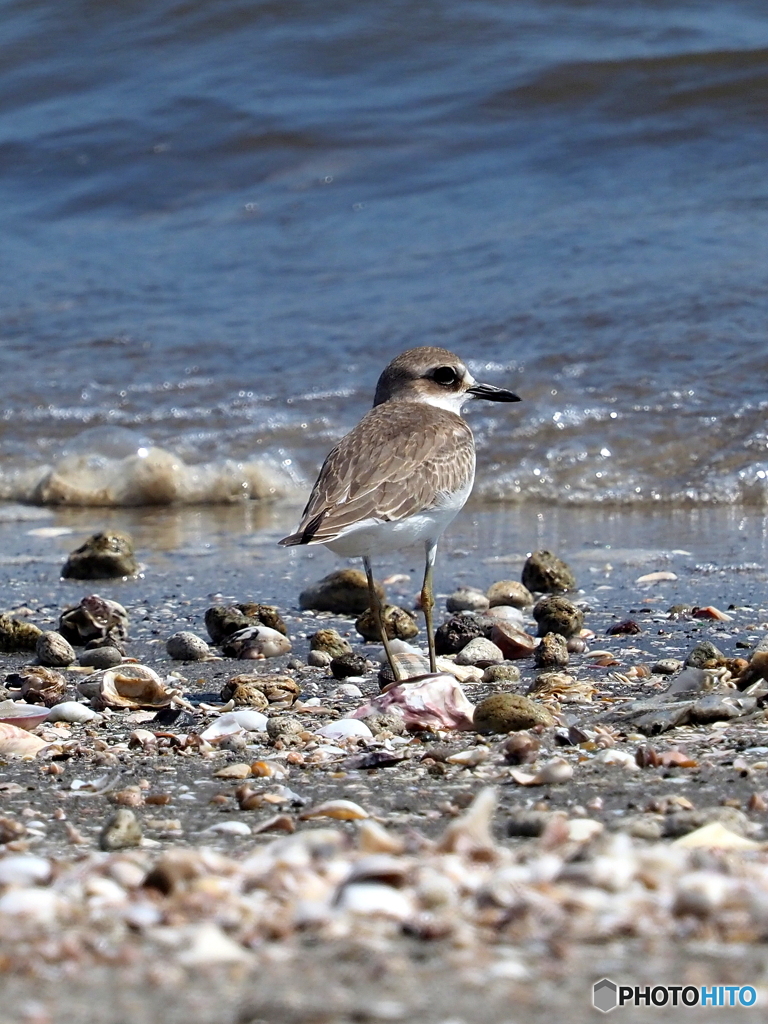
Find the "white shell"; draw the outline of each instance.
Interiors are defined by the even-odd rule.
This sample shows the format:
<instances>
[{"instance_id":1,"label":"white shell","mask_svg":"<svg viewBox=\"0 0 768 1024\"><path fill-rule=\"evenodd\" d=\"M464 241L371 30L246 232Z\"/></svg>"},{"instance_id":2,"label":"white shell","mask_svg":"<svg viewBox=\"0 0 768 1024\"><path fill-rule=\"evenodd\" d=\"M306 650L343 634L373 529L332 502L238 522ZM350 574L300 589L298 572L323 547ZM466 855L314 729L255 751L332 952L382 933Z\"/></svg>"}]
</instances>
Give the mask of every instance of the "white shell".
<instances>
[{"instance_id":1,"label":"white shell","mask_svg":"<svg viewBox=\"0 0 768 1024\"><path fill-rule=\"evenodd\" d=\"M233 820L217 823L203 830L205 832L221 833L242 836L247 836L252 834L251 827L244 822Z\"/></svg>"},{"instance_id":2,"label":"white shell","mask_svg":"<svg viewBox=\"0 0 768 1024\"><path fill-rule=\"evenodd\" d=\"M244 731L249 732L262 732L266 730L268 718L260 712L250 709L243 709L238 711L225 713L218 718L200 734L201 738L209 742Z\"/></svg>"},{"instance_id":3,"label":"white shell","mask_svg":"<svg viewBox=\"0 0 768 1024\"><path fill-rule=\"evenodd\" d=\"M75 701L66 701L52 707L49 711L46 720L49 722L55 722L62 721L75 724L79 724L91 721L99 717L95 711L85 705Z\"/></svg>"},{"instance_id":4,"label":"white shell","mask_svg":"<svg viewBox=\"0 0 768 1024\"><path fill-rule=\"evenodd\" d=\"M33 888L13 888L0 897L0 915L4 914L26 918L39 924L51 924L55 922L60 906L60 900L56 893L49 889Z\"/></svg>"},{"instance_id":5,"label":"white shell","mask_svg":"<svg viewBox=\"0 0 768 1024\"><path fill-rule=\"evenodd\" d=\"M342 719L330 723L317 730L317 735L334 740L340 740L352 737L356 737L368 739L372 739L373 735L368 726L362 721L355 719Z\"/></svg>"},{"instance_id":6,"label":"white shell","mask_svg":"<svg viewBox=\"0 0 768 1024\"><path fill-rule=\"evenodd\" d=\"M0 858L0 885L16 885L21 886L45 883L50 879L52 867L48 859L31 855L13 855Z\"/></svg>"}]
</instances>

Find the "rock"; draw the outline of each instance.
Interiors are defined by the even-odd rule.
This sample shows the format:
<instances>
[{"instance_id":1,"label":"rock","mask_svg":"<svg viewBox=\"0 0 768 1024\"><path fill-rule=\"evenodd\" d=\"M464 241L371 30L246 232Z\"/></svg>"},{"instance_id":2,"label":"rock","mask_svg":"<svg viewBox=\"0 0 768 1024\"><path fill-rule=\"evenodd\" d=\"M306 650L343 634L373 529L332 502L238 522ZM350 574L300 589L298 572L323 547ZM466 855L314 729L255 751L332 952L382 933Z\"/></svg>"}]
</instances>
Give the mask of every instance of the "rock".
<instances>
[{"instance_id":1,"label":"rock","mask_svg":"<svg viewBox=\"0 0 768 1024\"><path fill-rule=\"evenodd\" d=\"M508 605L520 609L531 607L534 603L534 598L530 591L523 583L512 580L504 580L493 583L486 593L489 600L490 608Z\"/></svg>"},{"instance_id":2,"label":"rock","mask_svg":"<svg viewBox=\"0 0 768 1024\"><path fill-rule=\"evenodd\" d=\"M35 651L37 642L43 631L38 627L21 619L4 614L0 614L0 648L3 652L12 653L22 651Z\"/></svg>"},{"instance_id":3,"label":"rock","mask_svg":"<svg viewBox=\"0 0 768 1024\"><path fill-rule=\"evenodd\" d=\"M296 741L304 731L305 727L299 719L288 716L278 716L269 719L266 727L269 738L273 741L278 739L284 742L289 741Z\"/></svg>"},{"instance_id":4,"label":"rock","mask_svg":"<svg viewBox=\"0 0 768 1024\"><path fill-rule=\"evenodd\" d=\"M292 646L288 638L278 631L266 626L261 625L247 627L229 635L221 645L223 653L228 657L243 659L261 660L267 658L279 656L290 652Z\"/></svg>"},{"instance_id":5,"label":"rock","mask_svg":"<svg viewBox=\"0 0 768 1024\"><path fill-rule=\"evenodd\" d=\"M416 636L419 631L414 615L405 609L392 605L385 605L382 612L382 618L388 639L394 639L409 640ZM380 632L373 611L367 608L356 620L355 627L358 632L365 639L372 642L380 642Z\"/></svg>"},{"instance_id":6,"label":"rock","mask_svg":"<svg viewBox=\"0 0 768 1024\"><path fill-rule=\"evenodd\" d=\"M133 542L129 535L116 531L104 531L92 535L81 546L71 553L62 570L62 577L74 579L102 579L132 576L138 574L139 568L133 552Z\"/></svg>"},{"instance_id":7,"label":"rock","mask_svg":"<svg viewBox=\"0 0 768 1024\"><path fill-rule=\"evenodd\" d=\"M555 669L565 667L569 661L567 642L564 636L558 633L550 632L542 637L541 642L534 652L534 660L536 667L544 669Z\"/></svg>"},{"instance_id":8,"label":"rock","mask_svg":"<svg viewBox=\"0 0 768 1024\"><path fill-rule=\"evenodd\" d=\"M491 606L488 597L479 589L467 586L461 586L447 598L446 605L447 612L454 613L465 611L478 612L484 612Z\"/></svg>"},{"instance_id":9,"label":"rock","mask_svg":"<svg viewBox=\"0 0 768 1024\"><path fill-rule=\"evenodd\" d=\"M83 651L78 660L80 665L84 667L91 667L97 670L102 670L114 667L122 662L123 656L118 649L111 645L107 645Z\"/></svg>"},{"instance_id":10,"label":"rock","mask_svg":"<svg viewBox=\"0 0 768 1024\"><path fill-rule=\"evenodd\" d=\"M524 630L510 623L504 622L494 622L491 631L491 639L501 650L506 659L515 660L530 657L536 648L538 641Z\"/></svg>"},{"instance_id":11,"label":"rock","mask_svg":"<svg viewBox=\"0 0 768 1024\"><path fill-rule=\"evenodd\" d=\"M631 619L627 619L610 626L606 631L606 635L614 636L627 635L636 635L642 632L640 625L635 621Z\"/></svg>"},{"instance_id":12,"label":"rock","mask_svg":"<svg viewBox=\"0 0 768 1024\"><path fill-rule=\"evenodd\" d=\"M127 610L119 603L93 594L82 599L78 605L68 608L61 614L59 622L59 632L73 645L84 645L94 640L103 640L109 636L119 641L127 639L129 620Z\"/></svg>"},{"instance_id":13,"label":"rock","mask_svg":"<svg viewBox=\"0 0 768 1024\"><path fill-rule=\"evenodd\" d=\"M329 628L320 630L310 635L310 649L313 651L321 651L329 654L331 658L336 658L352 652L352 647L348 640L342 637L337 630Z\"/></svg>"},{"instance_id":14,"label":"rock","mask_svg":"<svg viewBox=\"0 0 768 1024\"><path fill-rule=\"evenodd\" d=\"M483 673L482 682L487 683L493 683L509 685L520 682L521 675L520 670L517 665L504 662L500 664L488 666Z\"/></svg>"},{"instance_id":15,"label":"rock","mask_svg":"<svg viewBox=\"0 0 768 1024\"><path fill-rule=\"evenodd\" d=\"M472 640L479 637L484 637L488 635L488 627L476 616L469 613L461 613L451 617L435 631L435 646L437 655L445 655L458 653Z\"/></svg>"},{"instance_id":16,"label":"rock","mask_svg":"<svg viewBox=\"0 0 768 1024\"><path fill-rule=\"evenodd\" d=\"M551 632L569 638L579 633L583 627L584 617L582 611L566 598L558 596L542 598L534 608L533 613L534 618L538 624L538 636L542 637Z\"/></svg>"},{"instance_id":17,"label":"rock","mask_svg":"<svg viewBox=\"0 0 768 1024\"><path fill-rule=\"evenodd\" d=\"M320 668L328 668L330 665L333 659L330 653L320 650L313 650L309 652L307 659L307 664L310 666Z\"/></svg>"},{"instance_id":18,"label":"rock","mask_svg":"<svg viewBox=\"0 0 768 1024\"><path fill-rule=\"evenodd\" d=\"M538 757L541 749L541 744L538 738L523 730L515 733L502 744L501 751L507 763L515 765L534 762Z\"/></svg>"},{"instance_id":19,"label":"rock","mask_svg":"<svg viewBox=\"0 0 768 1024\"><path fill-rule=\"evenodd\" d=\"M533 838L541 836L549 824L557 818L567 821L567 815L561 811L549 811L519 808L513 811L507 821L506 834L510 837L524 837Z\"/></svg>"},{"instance_id":20,"label":"rock","mask_svg":"<svg viewBox=\"0 0 768 1024\"><path fill-rule=\"evenodd\" d=\"M62 674L44 666L29 666L16 673L9 674L6 678L6 683L20 689L20 695L23 700L32 704L42 704L47 707L51 707L60 701L67 688L67 682Z\"/></svg>"},{"instance_id":21,"label":"rock","mask_svg":"<svg viewBox=\"0 0 768 1024\"><path fill-rule=\"evenodd\" d=\"M516 694L503 692L494 694L482 701L476 706L474 714L474 728L481 733L503 733L530 729L536 726L550 726L554 724L553 718L547 709L529 698Z\"/></svg>"},{"instance_id":22,"label":"rock","mask_svg":"<svg viewBox=\"0 0 768 1024\"><path fill-rule=\"evenodd\" d=\"M230 678L223 686L220 695L223 702L233 700L236 705L251 707L261 711L269 704L288 706L294 703L299 694L300 689L296 681L289 675L267 675L246 673Z\"/></svg>"},{"instance_id":23,"label":"rock","mask_svg":"<svg viewBox=\"0 0 768 1024\"><path fill-rule=\"evenodd\" d=\"M569 566L557 556L546 550L540 550L530 555L524 565L522 572L522 583L530 592L559 593L576 589L576 578Z\"/></svg>"},{"instance_id":24,"label":"rock","mask_svg":"<svg viewBox=\"0 0 768 1024\"><path fill-rule=\"evenodd\" d=\"M299 604L302 609L310 609L318 611L328 611L338 614L359 615L369 608L369 597L366 574L360 570L348 568L330 573L318 582L303 590L299 597ZM383 586L376 584L376 590L381 601L386 600Z\"/></svg>"},{"instance_id":25,"label":"rock","mask_svg":"<svg viewBox=\"0 0 768 1024\"><path fill-rule=\"evenodd\" d=\"M740 717L750 714L756 709L757 701L755 697L744 694L737 695L738 691L729 690L725 693L716 693L708 694L696 701L690 709L689 719L692 724L706 724L716 721L722 721Z\"/></svg>"},{"instance_id":26,"label":"rock","mask_svg":"<svg viewBox=\"0 0 768 1024\"><path fill-rule=\"evenodd\" d=\"M41 665L52 667L65 667L74 663L77 659L74 649L57 631L46 631L39 636L36 645L36 654Z\"/></svg>"},{"instance_id":27,"label":"rock","mask_svg":"<svg viewBox=\"0 0 768 1024\"><path fill-rule=\"evenodd\" d=\"M676 838L686 835L707 824L718 822L738 834L744 836L749 836L753 829L751 822L745 813L736 808L725 806L717 806L698 810L679 810L664 816L662 831L663 836L669 838Z\"/></svg>"},{"instance_id":28,"label":"rock","mask_svg":"<svg viewBox=\"0 0 768 1024\"><path fill-rule=\"evenodd\" d=\"M276 606L254 603L243 603L230 605L215 605L208 608L205 613L204 620L206 628L213 643L220 644L233 634L248 627L263 625L287 636L287 628Z\"/></svg>"},{"instance_id":29,"label":"rock","mask_svg":"<svg viewBox=\"0 0 768 1024\"><path fill-rule=\"evenodd\" d=\"M504 656L500 648L490 640L483 637L477 637L469 642L456 656L456 665L476 665L484 668L490 665L497 664L504 660Z\"/></svg>"},{"instance_id":30,"label":"rock","mask_svg":"<svg viewBox=\"0 0 768 1024\"><path fill-rule=\"evenodd\" d=\"M204 660L210 657L210 650L207 643L200 637L189 631L181 631L170 636L166 642L166 651L171 659L183 661L195 661Z\"/></svg>"},{"instance_id":31,"label":"rock","mask_svg":"<svg viewBox=\"0 0 768 1024\"><path fill-rule=\"evenodd\" d=\"M372 714L366 717L365 722L374 735L379 737L386 734L401 735L406 732L406 726L404 718L398 713L386 711Z\"/></svg>"},{"instance_id":32,"label":"rock","mask_svg":"<svg viewBox=\"0 0 768 1024\"><path fill-rule=\"evenodd\" d=\"M142 839L142 827L134 812L126 808L122 808L109 818L99 836L99 846L101 850L109 852L126 848L140 846Z\"/></svg>"},{"instance_id":33,"label":"rock","mask_svg":"<svg viewBox=\"0 0 768 1024\"><path fill-rule=\"evenodd\" d=\"M664 658L654 663L651 667L651 673L661 675L672 675L680 671L683 667L683 662L678 659L672 658Z\"/></svg>"},{"instance_id":34,"label":"rock","mask_svg":"<svg viewBox=\"0 0 768 1024\"><path fill-rule=\"evenodd\" d=\"M745 690L754 683L762 679L768 679L768 651L762 650L758 647L753 653L748 663L739 675L736 681L736 684L739 690Z\"/></svg>"},{"instance_id":35,"label":"rock","mask_svg":"<svg viewBox=\"0 0 768 1024\"><path fill-rule=\"evenodd\" d=\"M330 664L330 669L333 677L340 680L352 676L360 676L364 675L367 669L366 657L354 652L350 651L339 656L333 658Z\"/></svg>"},{"instance_id":36,"label":"rock","mask_svg":"<svg viewBox=\"0 0 768 1024\"><path fill-rule=\"evenodd\" d=\"M688 655L685 660L685 666L700 669L720 667L725 661L725 655L712 643L708 641L702 641L695 646Z\"/></svg>"}]
</instances>

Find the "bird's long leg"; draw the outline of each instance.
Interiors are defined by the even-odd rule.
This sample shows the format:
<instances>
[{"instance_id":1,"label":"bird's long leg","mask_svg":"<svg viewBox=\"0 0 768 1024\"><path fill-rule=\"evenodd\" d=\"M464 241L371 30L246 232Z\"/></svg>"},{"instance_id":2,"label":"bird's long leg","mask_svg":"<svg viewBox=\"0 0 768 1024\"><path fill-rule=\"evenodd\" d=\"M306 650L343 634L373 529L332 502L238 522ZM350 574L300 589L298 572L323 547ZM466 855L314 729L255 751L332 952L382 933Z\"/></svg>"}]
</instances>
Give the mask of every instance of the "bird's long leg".
<instances>
[{"instance_id":1,"label":"bird's long leg","mask_svg":"<svg viewBox=\"0 0 768 1024\"><path fill-rule=\"evenodd\" d=\"M383 620L381 603L376 588L370 561L367 556L363 556L363 561L367 578L369 594L369 602L379 629L386 656L396 682L400 681L402 677L393 657Z\"/></svg>"},{"instance_id":2,"label":"bird's long leg","mask_svg":"<svg viewBox=\"0 0 768 1024\"><path fill-rule=\"evenodd\" d=\"M433 581L433 569L435 561L437 548L437 542L427 542L426 553L425 571L421 595L421 605L424 613L427 632L429 653L430 670L433 674L437 671L436 664L436 656L432 614L434 606Z\"/></svg>"}]
</instances>

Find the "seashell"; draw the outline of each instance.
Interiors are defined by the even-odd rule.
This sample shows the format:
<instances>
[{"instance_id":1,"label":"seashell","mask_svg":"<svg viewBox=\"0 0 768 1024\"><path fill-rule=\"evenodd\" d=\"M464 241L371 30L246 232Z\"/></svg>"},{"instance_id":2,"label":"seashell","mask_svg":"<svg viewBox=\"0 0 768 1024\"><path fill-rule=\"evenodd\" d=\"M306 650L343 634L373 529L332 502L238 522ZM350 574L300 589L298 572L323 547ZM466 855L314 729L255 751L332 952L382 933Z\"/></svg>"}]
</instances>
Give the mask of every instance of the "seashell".
<instances>
[{"instance_id":1,"label":"seashell","mask_svg":"<svg viewBox=\"0 0 768 1024\"><path fill-rule=\"evenodd\" d=\"M342 740L350 738L372 739L373 735L369 727L362 720L346 718L328 724L317 730L317 735L333 740Z\"/></svg>"},{"instance_id":2,"label":"seashell","mask_svg":"<svg viewBox=\"0 0 768 1024\"><path fill-rule=\"evenodd\" d=\"M306 811L299 815L299 820L308 820L321 817L328 817L343 820L352 820L365 819L370 817L367 811L358 804L348 800L334 800L324 802Z\"/></svg>"},{"instance_id":3,"label":"seashell","mask_svg":"<svg viewBox=\"0 0 768 1024\"><path fill-rule=\"evenodd\" d=\"M46 721L51 722L63 721L74 724L81 724L87 722L92 721L98 717L97 713L87 706L76 701L66 701L52 707L48 713Z\"/></svg>"},{"instance_id":4,"label":"seashell","mask_svg":"<svg viewBox=\"0 0 768 1024\"><path fill-rule=\"evenodd\" d=\"M275 831L280 831L290 833L295 833L295 821L288 815L283 813L275 815L253 827L252 832L254 835L266 832Z\"/></svg>"},{"instance_id":5,"label":"seashell","mask_svg":"<svg viewBox=\"0 0 768 1024\"><path fill-rule=\"evenodd\" d=\"M674 572L668 571L656 571L640 576L634 582L638 584L649 583L653 583L665 581L675 581L679 578Z\"/></svg>"},{"instance_id":6,"label":"seashell","mask_svg":"<svg viewBox=\"0 0 768 1024\"><path fill-rule=\"evenodd\" d=\"M604 825L599 821L587 818L577 818L568 821L567 828L567 837L569 841L581 843L585 843L590 841L600 835L604 830Z\"/></svg>"},{"instance_id":7,"label":"seashell","mask_svg":"<svg viewBox=\"0 0 768 1024\"><path fill-rule=\"evenodd\" d=\"M410 894L396 890L389 886L376 883L355 883L344 886L338 900L338 907L348 913L366 916L381 916L404 922L415 914L415 906Z\"/></svg>"},{"instance_id":8,"label":"seashell","mask_svg":"<svg viewBox=\"0 0 768 1024\"><path fill-rule=\"evenodd\" d=\"M209 647L205 640L190 631L181 631L170 636L166 642L166 653L173 659L183 661L192 661L207 660L212 657Z\"/></svg>"},{"instance_id":9,"label":"seashell","mask_svg":"<svg viewBox=\"0 0 768 1024\"><path fill-rule=\"evenodd\" d=\"M178 955L179 962L186 967L232 964L250 963L254 955L225 934L217 924L207 922L186 928L190 941L189 947Z\"/></svg>"},{"instance_id":10,"label":"seashell","mask_svg":"<svg viewBox=\"0 0 768 1024\"><path fill-rule=\"evenodd\" d=\"M129 750L138 747L147 752L155 752L157 745L157 738L154 733L146 729L137 729L130 734L128 744Z\"/></svg>"},{"instance_id":11,"label":"seashell","mask_svg":"<svg viewBox=\"0 0 768 1024\"><path fill-rule=\"evenodd\" d=\"M20 687L20 695L28 704L43 704L50 708L57 703L66 690L67 682L62 674L44 666L30 666L17 673L9 674L6 678L6 684L15 687Z\"/></svg>"},{"instance_id":12,"label":"seashell","mask_svg":"<svg viewBox=\"0 0 768 1024\"><path fill-rule=\"evenodd\" d=\"M289 771L288 767L272 760L259 760L250 765L250 769L253 776L257 777L276 778L285 778L289 776Z\"/></svg>"},{"instance_id":13,"label":"seashell","mask_svg":"<svg viewBox=\"0 0 768 1024\"><path fill-rule=\"evenodd\" d=\"M487 747L478 746L467 750L458 752L447 757L445 762L467 767L473 767L484 762L487 758L490 752Z\"/></svg>"},{"instance_id":14,"label":"seashell","mask_svg":"<svg viewBox=\"0 0 768 1024\"><path fill-rule=\"evenodd\" d=\"M732 622L734 617L713 606L706 606L704 607L693 607L691 611L692 618L705 619L726 622Z\"/></svg>"},{"instance_id":15,"label":"seashell","mask_svg":"<svg viewBox=\"0 0 768 1024\"><path fill-rule=\"evenodd\" d=\"M637 763L635 755L613 748L603 750L593 758L594 762L610 765L617 765L629 771L638 771L640 766Z\"/></svg>"},{"instance_id":16,"label":"seashell","mask_svg":"<svg viewBox=\"0 0 768 1024\"><path fill-rule=\"evenodd\" d=\"M494 644L500 648L505 659L515 660L531 656L539 641L524 630L512 622L495 619L490 638Z\"/></svg>"},{"instance_id":17,"label":"seashell","mask_svg":"<svg viewBox=\"0 0 768 1024\"><path fill-rule=\"evenodd\" d=\"M46 631L38 637L35 648L37 657L41 665L52 667L65 667L71 665L77 660L75 652L71 645L60 633L53 631Z\"/></svg>"},{"instance_id":18,"label":"seashell","mask_svg":"<svg viewBox=\"0 0 768 1024\"><path fill-rule=\"evenodd\" d=\"M127 639L129 618L126 609L118 602L93 594L83 598L78 605L64 610L59 621L59 631L71 644L84 645L94 640L104 639L109 636L119 640Z\"/></svg>"},{"instance_id":19,"label":"seashell","mask_svg":"<svg viewBox=\"0 0 768 1024\"><path fill-rule=\"evenodd\" d=\"M10 818L4 817L0 817L0 845L12 842L19 839L28 833L25 825Z\"/></svg>"},{"instance_id":20,"label":"seashell","mask_svg":"<svg viewBox=\"0 0 768 1024\"><path fill-rule=\"evenodd\" d=\"M106 822L99 835L99 848L104 851L110 851L139 846L142 840L142 827L134 812L124 807L114 813Z\"/></svg>"},{"instance_id":21,"label":"seashell","mask_svg":"<svg viewBox=\"0 0 768 1024\"><path fill-rule=\"evenodd\" d=\"M534 696L540 700L557 700L563 703L580 703L591 702L592 698L596 691L596 687L590 682L585 680L579 680L572 676L562 672L545 672L538 676L530 686L527 692L529 696Z\"/></svg>"},{"instance_id":22,"label":"seashell","mask_svg":"<svg viewBox=\"0 0 768 1024\"><path fill-rule=\"evenodd\" d=\"M231 763L213 773L215 778L230 778L242 780L251 776L251 765L244 763Z\"/></svg>"},{"instance_id":23,"label":"seashell","mask_svg":"<svg viewBox=\"0 0 768 1024\"><path fill-rule=\"evenodd\" d=\"M0 885L9 886L25 886L46 884L50 880L52 873L52 863L48 859L33 855L19 854L0 858Z\"/></svg>"},{"instance_id":24,"label":"seashell","mask_svg":"<svg viewBox=\"0 0 768 1024\"><path fill-rule=\"evenodd\" d=\"M257 711L250 709L244 709L239 711L227 712L218 718L201 733L200 737L208 742L215 742L225 737L234 735L239 732L261 732L266 731L268 720L266 716Z\"/></svg>"},{"instance_id":25,"label":"seashell","mask_svg":"<svg viewBox=\"0 0 768 1024\"><path fill-rule=\"evenodd\" d=\"M738 850L759 850L764 848L764 844L749 839L734 832L727 828L719 821L713 821L674 841L671 846L687 849L696 849L700 848L709 849Z\"/></svg>"},{"instance_id":26,"label":"seashell","mask_svg":"<svg viewBox=\"0 0 768 1024\"><path fill-rule=\"evenodd\" d=\"M39 737L32 734L25 729L6 723L0 723L0 756L7 756L13 754L26 758L32 758L50 745Z\"/></svg>"},{"instance_id":27,"label":"seashell","mask_svg":"<svg viewBox=\"0 0 768 1024\"><path fill-rule=\"evenodd\" d=\"M403 852L404 846L402 838L389 832L372 819L362 820L358 833L358 848L363 853L381 853L398 854Z\"/></svg>"},{"instance_id":28,"label":"seashell","mask_svg":"<svg viewBox=\"0 0 768 1024\"><path fill-rule=\"evenodd\" d=\"M30 888L12 888L0 897L0 915L5 915L24 918L39 925L53 925L63 904L60 898L52 889Z\"/></svg>"},{"instance_id":29,"label":"seashell","mask_svg":"<svg viewBox=\"0 0 768 1024\"><path fill-rule=\"evenodd\" d=\"M242 659L254 659L259 660L282 655L290 652L292 646L290 640L279 631L263 625L246 627L228 636L222 643L222 650L225 656Z\"/></svg>"},{"instance_id":30,"label":"seashell","mask_svg":"<svg viewBox=\"0 0 768 1024\"><path fill-rule=\"evenodd\" d=\"M353 683L342 683L329 694L329 699L337 699L347 697L353 697L358 698L363 696L363 693L357 685Z\"/></svg>"},{"instance_id":31,"label":"seashell","mask_svg":"<svg viewBox=\"0 0 768 1024\"><path fill-rule=\"evenodd\" d=\"M244 822L233 820L217 823L203 830L204 833L213 832L241 836L248 836L252 834L251 827Z\"/></svg>"},{"instance_id":32,"label":"seashell","mask_svg":"<svg viewBox=\"0 0 768 1024\"><path fill-rule=\"evenodd\" d=\"M535 786L556 784L566 782L573 777L574 769L568 762L561 758L556 758L544 764L540 770L533 775L512 769L509 773L517 783L524 786Z\"/></svg>"},{"instance_id":33,"label":"seashell","mask_svg":"<svg viewBox=\"0 0 768 1024\"><path fill-rule=\"evenodd\" d=\"M480 791L464 814L450 823L436 845L439 852L467 854L482 851L491 851L496 848L491 829L493 817L497 804L496 790L492 787L486 787Z\"/></svg>"},{"instance_id":34,"label":"seashell","mask_svg":"<svg viewBox=\"0 0 768 1024\"><path fill-rule=\"evenodd\" d=\"M400 714L409 728L423 729L444 728L468 730L472 728L473 706L455 678L447 674L431 675L417 681L392 684L380 695L353 713L352 718L365 718L372 714L393 711Z\"/></svg>"},{"instance_id":35,"label":"seashell","mask_svg":"<svg viewBox=\"0 0 768 1024\"><path fill-rule=\"evenodd\" d=\"M0 723L11 724L25 730L33 730L48 717L48 709L44 706L33 704L28 704L22 701L5 700L0 702Z\"/></svg>"},{"instance_id":36,"label":"seashell","mask_svg":"<svg viewBox=\"0 0 768 1024\"><path fill-rule=\"evenodd\" d=\"M159 675L146 665L125 664L117 668L104 671L99 678L86 680L77 687L79 691L90 698L93 707L100 711L103 707L119 708L157 708L169 706L181 690L167 688Z\"/></svg>"}]
</instances>

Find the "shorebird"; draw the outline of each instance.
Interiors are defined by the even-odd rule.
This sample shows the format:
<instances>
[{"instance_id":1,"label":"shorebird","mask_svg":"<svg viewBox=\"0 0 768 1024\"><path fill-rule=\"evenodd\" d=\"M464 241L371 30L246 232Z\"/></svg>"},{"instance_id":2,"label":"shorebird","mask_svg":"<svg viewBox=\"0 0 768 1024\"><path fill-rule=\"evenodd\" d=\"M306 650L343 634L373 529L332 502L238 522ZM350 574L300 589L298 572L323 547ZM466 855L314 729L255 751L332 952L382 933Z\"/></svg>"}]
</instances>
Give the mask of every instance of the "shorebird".
<instances>
[{"instance_id":1,"label":"shorebird","mask_svg":"<svg viewBox=\"0 0 768 1024\"><path fill-rule=\"evenodd\" d=\"M425 544L425 566L421 596L428 640L430 672L437 672L433 620L433 570L439 538L464 505L472 489L475 473L475 447L472 432L460 414L467 399L475 398L512 403L521 400L509 390L476 382L459 356L438 347L417 347L400 354L385 368L377 384L373 407L326 457L296 532L280 541L283 546L322 544L343 557L361 557L365 568L371 605L394 678L401 678L391 651L382 617L382 606L375 589L371 558L417 544Z\"/></svg>"}]
</instances>

